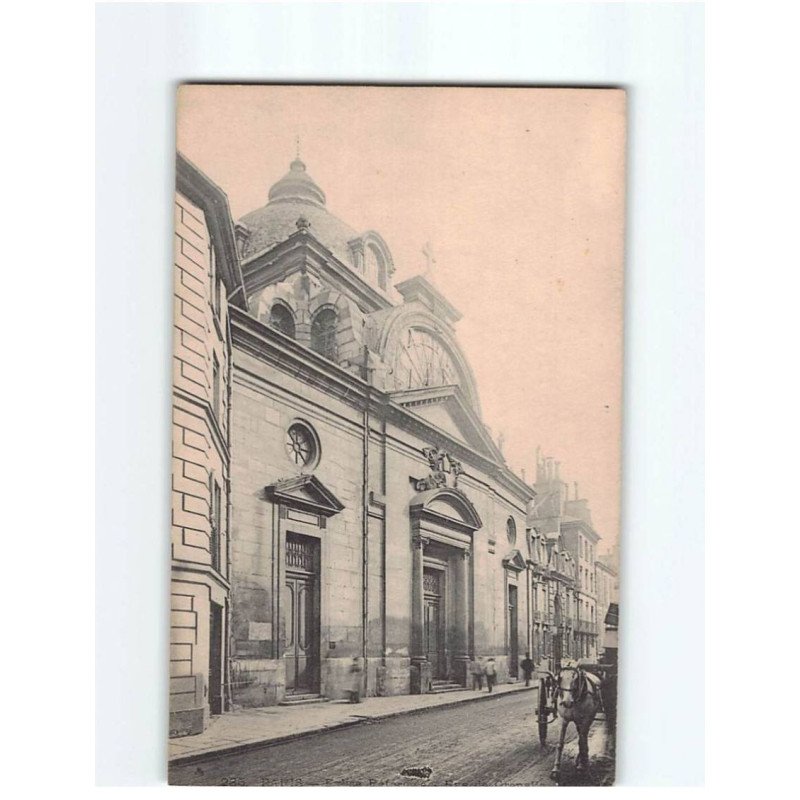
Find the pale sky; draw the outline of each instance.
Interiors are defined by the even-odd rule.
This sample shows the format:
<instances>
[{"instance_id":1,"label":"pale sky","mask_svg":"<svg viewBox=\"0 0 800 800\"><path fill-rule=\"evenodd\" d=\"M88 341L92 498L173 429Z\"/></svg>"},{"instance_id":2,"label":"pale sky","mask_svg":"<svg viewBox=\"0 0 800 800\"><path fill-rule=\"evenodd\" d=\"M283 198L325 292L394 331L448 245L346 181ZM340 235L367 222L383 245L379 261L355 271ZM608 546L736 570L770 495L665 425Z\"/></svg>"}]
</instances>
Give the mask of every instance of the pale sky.
<instances>
[{"instance_id":1,"label":"pale sky","mask_svg":"<svg viewBox=\"0 0 800 800\"><path fill-rule=\"evenodd\" d=\"M425 270L424 244L431 241L436 260L433 282L463 315L455 331L475 374L484 418L495 438L502 432L508 465L534 481L536 445L560 462L562 479L579 484L580 496L588 498L603 550L618 538L619 502L625 106L624 92L612 90L494 89L355 87L192 86L180 90L178 148L227 193L234 219L266 204L269 187L287 172L300 135L301 155L309 173L326 194L328 210L360 232L373 228L384 237L394 258L396 283Z\"/></svg>"}]
</instances>

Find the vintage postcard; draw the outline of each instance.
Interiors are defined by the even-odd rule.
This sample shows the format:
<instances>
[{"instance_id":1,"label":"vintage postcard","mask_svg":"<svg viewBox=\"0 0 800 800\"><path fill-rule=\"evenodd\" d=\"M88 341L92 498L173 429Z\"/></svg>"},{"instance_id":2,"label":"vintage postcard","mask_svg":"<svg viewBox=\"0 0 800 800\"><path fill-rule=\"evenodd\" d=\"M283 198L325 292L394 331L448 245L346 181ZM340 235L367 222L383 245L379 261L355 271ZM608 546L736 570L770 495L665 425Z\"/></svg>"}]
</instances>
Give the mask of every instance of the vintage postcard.
<instances>
[{"instance_id":1,"label":"vintage postcard","mask_svg":"<svg viewBox=\"0 0 800 800\"><path fill-rule=\"evenodd\" d=\"M186 85L178 88L175 202L169 777L171 784L356 786L609 785L615 780L626 96L616 89L221 85Z\"/></svg>"}]
</instances>

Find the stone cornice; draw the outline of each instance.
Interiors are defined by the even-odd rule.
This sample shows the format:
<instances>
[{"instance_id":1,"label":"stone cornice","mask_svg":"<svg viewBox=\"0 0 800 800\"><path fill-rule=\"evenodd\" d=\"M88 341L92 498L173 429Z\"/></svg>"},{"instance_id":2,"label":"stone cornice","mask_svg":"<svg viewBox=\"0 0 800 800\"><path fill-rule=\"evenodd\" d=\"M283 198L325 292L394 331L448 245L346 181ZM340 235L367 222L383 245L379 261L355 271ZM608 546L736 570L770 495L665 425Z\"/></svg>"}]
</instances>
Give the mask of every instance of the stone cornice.
<instances>
[{"instance_id":1,"label":"stone cornice","mask_svg":"<svg viewBox=\"0 0 800 800\"><path fill-rule=\"evenodd\" d=\"M612 576L618 577L618 571L600 559L595 559L595 568L599 568L602 569Z\"/></svg>"},{"instance_id":2,"label":"stone cornice","mask_svg":"<svg viewBox=\"0 0 800 800\"><path fill-rule=\"evenodd\" d=\"M589 523L577 518L570 518L566 519L562 518L560 523L562 530L564 527L571 528L580 528L583 533L592 540L593 545L602 538L593 528Z\"/></svg>"},{"instance_id":3,"label":"stone cornice","mask_svg":"<svg viewBox=\"0 0 800 800\"><path fill-rule=\"evenodd\" d=\"M228 201L226 194L201 171L181 153L176 152L176 191L185 196L204 211L210 235L217 252L221 275L226 286L228 301L231 305L246 308L246 299L244 293L244 284Z\"/></svg>"},{"instance_id":4,"label":"stone cornice","mask_svg":"<svg viewBox=\"0 0 800 800\"><path fill-rule=\"evenodd\" d=\"M243 264L245 289L248 297L266 287L286 279L290 275L304 268L309 272L335 289L356 300L366 313L392 308L394 304L384 295L368 283L351 268L339 261L333 253L321 243L307 230L299 230L280 243L250 258Z\"/></svg>"},{"instance_id":5,"label":"stone cornice","mask_svg":"<svg viewBox=\"0 0 800 800\"><path fill-rule=\"evenodd\" d=\"M173 393L175 397L200 408L203 412L214 442L226 466L230 465L230 452L228 443L219 425L218 421L209 401L195 396L188 392L177 387L173 386Z\"/></svg>"},{"instance_id":6,"label":"stone cornice","mask_svg":"<svg viewBox=\"0 0 800 800\"><path fill-rule=\"evenodd\" d=\"M209 565L199 562L192 562L172 557L171 562L171 566L173 573L180 571L207 576L215 581L224 590L229 591L231 586L228 580L222 576L220 572Z\"/></svg>"},{"instance_id":7,"label":"stone cornice","mask_svg":"<svg viewBox=\"0 0 800 800\"><path fill-rule=\"evenodd\" d=\"M422 275L417 275L399 283L394 287L403 297L406 303L418 301L438 317L443 318L449 326L460 320L463 315Z\"/></svg>"},{"instance_id":8,"label":"stone cornice","mask_svg":"<svg viewBox=\"0 0 800 800\"><path fill-rule=\"evenodd\" d=\"M362 410L371 388L365 381L312 350L300 344L245 312L236 309L231 312L231 327L234 350L239 349L301 380L307 384L330 392L339 399L347 402Z\"/></svg>"}]
</instances>

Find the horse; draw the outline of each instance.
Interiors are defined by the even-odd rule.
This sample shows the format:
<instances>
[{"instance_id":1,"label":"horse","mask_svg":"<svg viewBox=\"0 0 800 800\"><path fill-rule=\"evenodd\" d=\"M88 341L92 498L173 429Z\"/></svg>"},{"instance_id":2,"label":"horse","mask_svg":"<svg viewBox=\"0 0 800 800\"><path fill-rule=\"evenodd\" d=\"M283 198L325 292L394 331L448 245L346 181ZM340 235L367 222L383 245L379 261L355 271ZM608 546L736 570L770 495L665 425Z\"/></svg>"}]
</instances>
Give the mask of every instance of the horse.
<instances>
[{"instance_id":1,"label":"horse","mask_svg":"<svg viewBox=\"0 0 800 800\"><path fill-rule=\"evenodd\" d=\"M570 722L574 722L578 733L579 751L576 761L576 768L580 772L589 767L588 750L588 736L589 730L601 705L600 682L597 677L578 667L562 667L555 681L555 688L554 692L557 710L562 722L551 779L558 780L560 773L560 765L566 732Z\"/></svg>"}]
</instances>

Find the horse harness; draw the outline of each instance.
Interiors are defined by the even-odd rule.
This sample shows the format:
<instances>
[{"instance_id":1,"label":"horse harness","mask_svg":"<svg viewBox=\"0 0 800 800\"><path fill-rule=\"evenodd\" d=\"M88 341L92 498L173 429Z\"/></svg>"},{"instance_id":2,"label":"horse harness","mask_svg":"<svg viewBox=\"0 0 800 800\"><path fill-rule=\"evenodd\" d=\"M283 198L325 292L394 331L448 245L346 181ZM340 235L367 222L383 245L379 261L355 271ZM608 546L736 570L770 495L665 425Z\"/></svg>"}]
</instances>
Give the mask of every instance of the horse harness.
<instances>
[{"instance_id":1,"label":"horse harness","mask_svg":"<svg viewBox=\"0 0 800 800\"><path fill-rule=\"evenodd\" d=\"M596 678L578 667L565 667L559 670L558 678L552 677L556 698L561 698L567 689L561 686L560 678L562 673L568 671L576 673L569 691L573 693L575 703L580 703L585 697L587 693L596 694L602 706L602 698L599 689L599 679ZM577 689L573 689L576 682L578 684Z\"/></svg>"}]
</instances>

